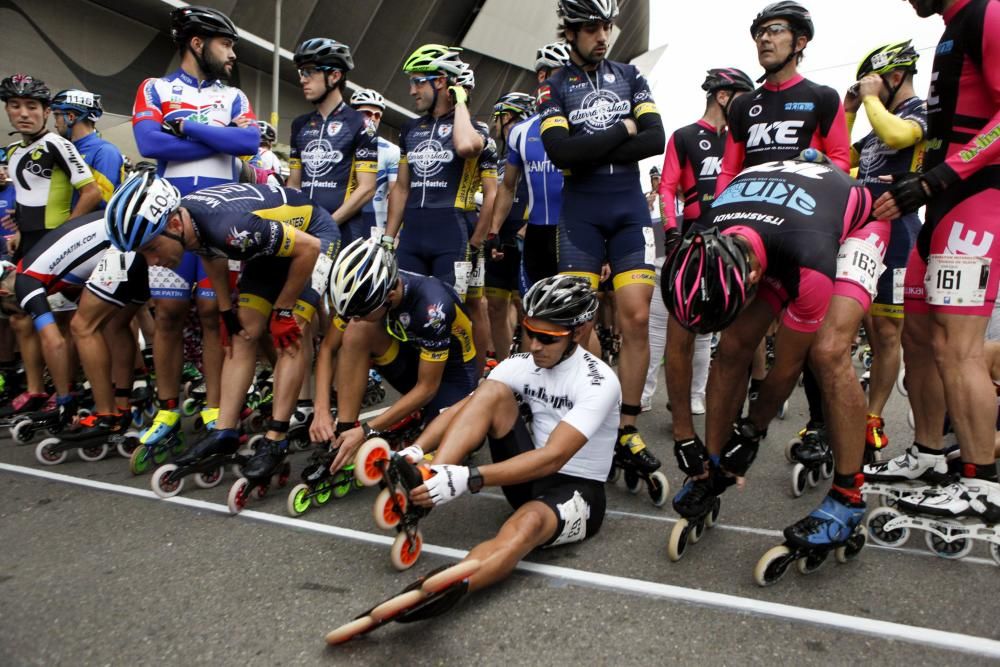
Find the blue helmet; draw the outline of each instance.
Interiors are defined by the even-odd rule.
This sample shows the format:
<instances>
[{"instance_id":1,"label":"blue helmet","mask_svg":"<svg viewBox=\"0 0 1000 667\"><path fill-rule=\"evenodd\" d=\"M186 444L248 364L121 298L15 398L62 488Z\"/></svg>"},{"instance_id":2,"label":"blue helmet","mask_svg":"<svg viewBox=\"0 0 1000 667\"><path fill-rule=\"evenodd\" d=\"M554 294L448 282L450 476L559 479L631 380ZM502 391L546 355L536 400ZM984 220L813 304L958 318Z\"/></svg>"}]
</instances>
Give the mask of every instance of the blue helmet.
<instances>
[{"instance_id":1,"label":"blue helmet","mask_svg":"<svg viewBox=\"0 0 1000 667\"><path fill-rule=\"evenodd\" d=\"M76 113L79 119L94 121L100 118L103 113L103 109L100 95L77 89L68 89L59 92L53 97L50 106L54 111L72 111Z\"/></svg>"},{"instance_id":2,"label":"blue helmet","mask_svg":"<svg viewBox=\"0 0 1000 667\"><path fill-rule=\"evenodd\" d=\"M137 251L165 230L169 217L180 206L181 196L177 189L167 180L159 177L151 170L139 170L115 191L108 203L105 212L106 228L111 245L124 252Z\"/></svg>"}]
</instances>

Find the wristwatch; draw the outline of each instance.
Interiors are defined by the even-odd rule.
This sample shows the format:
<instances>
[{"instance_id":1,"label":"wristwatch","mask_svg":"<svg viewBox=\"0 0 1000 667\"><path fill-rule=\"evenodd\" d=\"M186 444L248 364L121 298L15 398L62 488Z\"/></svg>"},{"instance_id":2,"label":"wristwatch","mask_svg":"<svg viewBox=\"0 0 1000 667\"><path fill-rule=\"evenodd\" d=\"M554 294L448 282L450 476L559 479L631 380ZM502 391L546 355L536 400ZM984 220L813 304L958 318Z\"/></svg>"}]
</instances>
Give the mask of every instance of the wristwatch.
<instances>
[{"instance_id":1,"label":"wristwatch","mask_svg":"<svg viewBox=\"0 0 1000 667\"><path fill-rule=\"evenodd\" d=\"M470 493L474 494L479 492L482 488L484 484L483 477L477 466L470 466L469 470L468 487Z\"/></svg>"}]
</instances>

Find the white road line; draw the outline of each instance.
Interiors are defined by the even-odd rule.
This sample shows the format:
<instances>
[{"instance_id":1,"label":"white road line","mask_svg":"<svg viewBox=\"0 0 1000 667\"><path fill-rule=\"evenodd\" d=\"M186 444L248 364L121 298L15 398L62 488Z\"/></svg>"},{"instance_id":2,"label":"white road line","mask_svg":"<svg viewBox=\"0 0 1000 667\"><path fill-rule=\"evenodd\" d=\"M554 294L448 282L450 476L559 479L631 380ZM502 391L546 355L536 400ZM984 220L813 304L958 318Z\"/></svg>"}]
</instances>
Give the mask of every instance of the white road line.
<instances>
[{"instance_id":1,"label":"white road line","mask_svg":"<svg viewBox=\"0 0 1000 667\"><path fill-rule=\"evenodd\" d=\"M654 597L722 609L840 629L847 631L972 654L1000 658L1000 641L987 638L772 602L624 577L537 563L521 562L516 569L591 587ZM238 516L276 525L374 544L387 545L393 541L385 536L257 511L245 510ZM157 498L151 491L75 477L38 469L0 463L0 470L98 490L150 499ZM175 497L165 502L228 515L227 506L183 497ZM466 551L424 543L423 550L429 553L455 559L465 557Z\"/></svg>"}]
</instances>

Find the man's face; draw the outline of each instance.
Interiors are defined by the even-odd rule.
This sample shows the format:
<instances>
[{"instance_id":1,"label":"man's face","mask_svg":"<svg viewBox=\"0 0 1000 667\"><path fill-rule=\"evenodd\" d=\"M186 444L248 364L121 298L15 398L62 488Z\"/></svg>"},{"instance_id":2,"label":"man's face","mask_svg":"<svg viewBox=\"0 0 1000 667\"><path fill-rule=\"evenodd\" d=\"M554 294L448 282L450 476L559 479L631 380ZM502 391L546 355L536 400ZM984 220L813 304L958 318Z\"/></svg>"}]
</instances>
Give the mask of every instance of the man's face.
<instances>
[{"instance_id":1,"label":"man's face","mask_svg":"<svg viewBox=\"0 0 1000 667\"><path fill-rule=\"evenodd\" d=\"M314 64L305 64L298 69L300 83L305 99L313 104L322 99L326 93L328 86L333 88L343 75L338 70L324 69Z\"/></svg>"},{"instance_id":2,"label":"man's face","mask_svg":"<svg viewBox=\"0 0 1000 667\"><path fill-rule=\"evenodd\" d=\"M795 36L788 21L782 18L778 18L766 22L760 25L754 38L758 54L758 63L765 68L778 65L787 59L793 48L795 41Z\"/></svg>"},{"instance_id":3,"label":"man's face","mask_svg":"<svg viewBox=\"0 0 1000 667\"><path fill-rule=\"evenodd\" d=\"M660 182L661 181L660 176L655 175L650 177L651 185L652 190L657 191L659 190Z\"/></svg>"},{"instance_id":4,"label":"man's face","mask_svg":"<svg viewBox=\"0 0 1000 667\"><path fill-rule=\"evenodd\" d=\"M598 63L606 57L609 49L613 23L608 22L595 22L581 25L572 32L576 49L585 61L592 64Z\"/></svg>"},{"instance_id":5,"label":"man's face","mask_svg":"<svg viewBox=\"0 0 1000 667\"><path fill-rule=\"evenodd\" d=\"M150 266L161 266L169 268L176 268L182 260L185 250L180 241L175 238L171 238L161 234L141 248L140 251ZM180 210L171 216L166 231L174 236L180 236L183 230L183 225Z\"/></svg>"},{"instance_id":6,"label":"man's face","mask_svg":"<svg viewBox=\"0 0 1000 667\"><path fill-rule=\"evenodd\" d=\"M414 108L419 113L425 113L430 111L435 101L435 89L440 94L447 84L447 80L443 75L425 74L411 75L409 81L409 93L414 100Z\"/></svg>"},{"instance_id":7,"label":"man's face","mask_svg":"<svg viewBox=\"0 0 1000 667\"><path fill-rule=\"evenodd\" d=\"M207 78L226 80L231 76L236 60L233 40L227 37L213 37L201 40L202 50L201 54L206 70L205 74ZM195 37L192 46L201 38Z\"/></svg>"},{"instance_id":8,"label":"man's face","mask_svg":"<svg viewBox=\"0 0 1000 667\"><path fill-rule=\"evenodd\" d=\"M373 105L359 105L356 109L363 114L376 129L378 128L384 111L377 106Z\"/></svg>"},{"instance_id":9,"label":"man's face","mask_svg":"<svg viewBox=\"0 0 1000 667\"><path fill-rule=\"evenodd\" d=\"M564 354L573 341L573 334L569 328L551 323L544 320L533 318L527 318L523 321L524 341L521 348L531 353L535 364L541 368L552 368L561 360Z\"/></svg>"},{"instance_id":10,"label":"man's face","mask_svg":"<svg viewBox=\"0 0 1000 667\"><path fill-rule=\"evenodd\" d=\"M50 110L38 100L25 98L11 98L5 103L9 121L16 131L24 135L31 136L38 134L44 129Z\"/></svg>"},{"instance_id":11,"label":"man's face","mask_svg":"<svg viewBox=\"0 0 1000 667\"><path fill-rule=\"evenodd\" d=\"M53 113L55 129L56 129L57 133L66 138L70 137L72 130L72 124L76 117L76 114L70 111L54 111Z\"/></svg>"}]
</instances>

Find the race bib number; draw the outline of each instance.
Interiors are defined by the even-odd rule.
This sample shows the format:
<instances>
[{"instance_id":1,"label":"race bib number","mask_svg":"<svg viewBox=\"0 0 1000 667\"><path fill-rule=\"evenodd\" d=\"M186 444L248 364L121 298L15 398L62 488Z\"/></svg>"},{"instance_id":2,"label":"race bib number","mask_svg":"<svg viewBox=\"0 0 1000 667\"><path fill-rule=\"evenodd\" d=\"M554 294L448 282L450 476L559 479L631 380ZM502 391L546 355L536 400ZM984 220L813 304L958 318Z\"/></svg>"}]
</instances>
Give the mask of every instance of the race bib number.
<instances>
[{"instance_id":1,"label":"race bib number","mask_svg":"<svg viewBox=\"0 0 1000 667\"><path fill-rule=\"evenodd\" d=\"M114 249L108 249L92 273L91 280L97 283L109 284L114 283L127 282L128 278L128 272L125 254Z\"/></svg>"},{"instance_id":2,"label":"race bib number","mask_svg":"<svg viewBox=\"0 0 1000 667\"><path fill-rule=\"evenodd\" d=\"M655 239L653 229L650 227L643 227L642 230L645 242L644 249L644 263L651 265L654 264L656 257Z\"/></svg>"},{"instance_id":3,"label":"race bib number","mask_svg":"<svg viewBox=\"0 0 1000 667\"><path fill-rule=\"evenodd\" d=\"M868 292L870 296L874 297L877 291L878 280L885 267L881 260L880 253L876 246L866 241L856 238L849 238L841 246L838 254L836 272L836 279L854 282L859 285Z\"/></svg>"},{"instance_id":4,"label":"race bib number","mask_svg":"<svg viewBox=\"0 0 1000 667\"><path fill-rule=\"evenodd\" d=\"M898 268L893 270L893 287L892 304L904 304L905 288L905 280L906 268Z\"/></svg>"},{"instance_id":5,"label":"race bib number","mask_svg":"<svg viewBox=\"0 0 1000 667\"><path fill-rule=\"evenodd\" d=\"M467 261L454 262L455 283L454 287L457 294L464 299L468 291L470 275L472 271L472 263Z\"/></svg>"},{"instance_id":6,"label":"race bib number","mask_svg":"<svg viewBox=\"0 0 1000 667\"><path fill-rule=\"evenodd\" d=\"M228 270L233 273L240 273L242 269L242 262L238 260L234 260L230 259L228 262Z\"/></svg>"},{"instance_id":7,"label":"race bib number","mask_svg":"<svg viewBox=\"0 0 1000 667\"><path fill-rule=\"evenodd\" d=\"M481 252L476 254L475 258L469 279L469 287L474 288L480 288L484 286L485 280L485 257L483 252Z\"/></svg>"},{"instance_id":8,"label":"race bib number","mask_svg":"<svg viewBox=\"0 0 1000 667\"><path fill-rule=\"evenodd\" d=\"M991 258L957 255L931 254L928 259L927 268L924 280L925 284L926 302L933 305L942 305L964 307L983 306L989 278Z\"/></svg>"},{"instance_id":9,"label":"race bib number","mask_svg":"<svg viewBox=\"0 0 1000 667\"><path fill-rule=\"evenodd\" d=\"M320 254L317 259L312 272L311 281L312 288L318 293L322 294L326 291L332 269L333 262L326 254Z\"/></svg>"}]
</instances>

